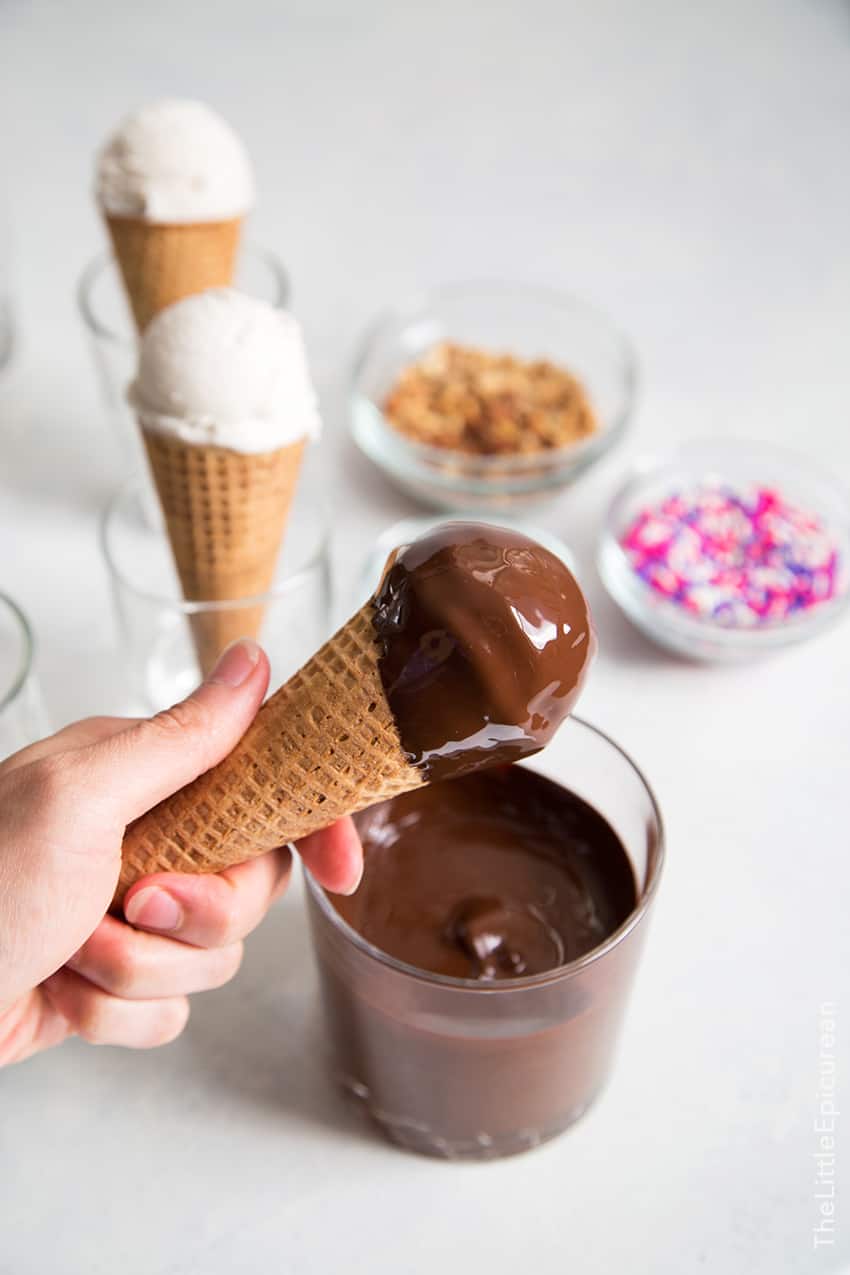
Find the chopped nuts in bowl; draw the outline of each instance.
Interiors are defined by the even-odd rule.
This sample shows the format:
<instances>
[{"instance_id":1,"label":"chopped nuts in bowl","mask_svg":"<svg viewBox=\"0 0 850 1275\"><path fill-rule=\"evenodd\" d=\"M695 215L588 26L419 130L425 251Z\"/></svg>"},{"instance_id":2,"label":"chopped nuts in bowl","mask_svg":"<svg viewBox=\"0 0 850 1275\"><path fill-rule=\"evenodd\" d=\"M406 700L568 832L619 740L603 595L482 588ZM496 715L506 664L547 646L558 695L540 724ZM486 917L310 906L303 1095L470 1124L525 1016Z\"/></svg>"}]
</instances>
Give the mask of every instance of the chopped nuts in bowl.
<instances>
[{"instance_id":1,"label":"chopped nuts in bowl","mask_svg":"<svg viewBox=\"0 0 850 1275\"><path fill-rule=\"evenodd\" d=\"M554 494L609 448L623 432L632 407L636 367L630 346L608 320L587 305L557 292L502 284L468 284L445 287L383 318L371 328L355 367L352 390L352 432L361 449L399 485L431 505L447 509L502 508Z\"/></svg>"},{"instance_id":2,"label":"chopped nuts in bowl","mask_svg":"<svg viewBox=\"0 0 850 1275\"><path fill-rule=\"evenodd\" d=\"M483 455L536 452L569 445L596 431L595 416L579 380L547 359L527 361L508 354L496 354L444 341L426 353L422 359L404 368L384 404L385 417L399 432L430 446Z\"/></svg>"}]
</instances>

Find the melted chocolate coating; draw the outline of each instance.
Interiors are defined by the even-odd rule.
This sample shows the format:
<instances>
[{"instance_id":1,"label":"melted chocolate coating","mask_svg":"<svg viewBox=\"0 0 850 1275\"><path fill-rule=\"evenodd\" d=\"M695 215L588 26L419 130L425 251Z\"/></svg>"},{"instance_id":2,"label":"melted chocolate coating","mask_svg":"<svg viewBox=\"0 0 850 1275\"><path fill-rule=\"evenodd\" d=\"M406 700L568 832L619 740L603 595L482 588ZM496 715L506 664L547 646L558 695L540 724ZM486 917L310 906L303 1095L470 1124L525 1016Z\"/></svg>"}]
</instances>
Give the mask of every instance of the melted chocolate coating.
<instances>
[{"instance_id":1,"label":"melted chocolate coating","mask_svg":"<svg viewBox=\"0 0 850 1275\"><path fill-rule=\"evenodd\" d=\"M519 532L480 523L448 523L396 552L375 597L374 626L381 645L380 674L408 761L425 770L429 779L441 779L531 754L543 748L574 704L596 646L585 598L573 576L558 558Z\"/></svg>"},{"instance_id":2,"label":"melted chocolate coating","mask_svg":"<svg viewBox=\"0 0 850 1275\"><path fill-rule=\"evenodd\" d=\"M493 981L540 973L586 954L619 927L636 905L636 887L630 861L617 836L602 816L570 791L525 768L509 766L427 786L385 801L354 817L364 844L366 866L362 884L352 897L332 899L339 913L374 946L411 965L448 976Z\"/></svg>"}]
</instances>

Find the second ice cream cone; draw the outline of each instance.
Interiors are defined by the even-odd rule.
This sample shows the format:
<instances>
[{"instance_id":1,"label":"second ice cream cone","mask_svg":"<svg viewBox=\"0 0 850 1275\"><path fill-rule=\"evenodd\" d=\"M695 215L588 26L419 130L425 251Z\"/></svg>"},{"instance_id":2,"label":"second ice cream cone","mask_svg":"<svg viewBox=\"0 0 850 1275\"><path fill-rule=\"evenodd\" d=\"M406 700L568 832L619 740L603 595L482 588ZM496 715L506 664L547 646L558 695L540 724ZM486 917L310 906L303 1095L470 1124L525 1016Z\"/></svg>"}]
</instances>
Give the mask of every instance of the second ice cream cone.
<instances>
[{"instance_id":1,"label":"second ice cream cone","mask_svg":"<svg viewBox=\"0 0 850 1275\"><path fill-rule=\"evenodd\" d=\"M257 300L226 288L193 295L160 312L146 329L141 342L139 372L131 390L183 592L188 601L208 604L189 617L201 671L206 674L228 642L239 636L258 636L264 609L247 601L269 591L303 459L306 440L318 434L319 420L299 328L294 319Z\"/></svg>"}]
</instances>

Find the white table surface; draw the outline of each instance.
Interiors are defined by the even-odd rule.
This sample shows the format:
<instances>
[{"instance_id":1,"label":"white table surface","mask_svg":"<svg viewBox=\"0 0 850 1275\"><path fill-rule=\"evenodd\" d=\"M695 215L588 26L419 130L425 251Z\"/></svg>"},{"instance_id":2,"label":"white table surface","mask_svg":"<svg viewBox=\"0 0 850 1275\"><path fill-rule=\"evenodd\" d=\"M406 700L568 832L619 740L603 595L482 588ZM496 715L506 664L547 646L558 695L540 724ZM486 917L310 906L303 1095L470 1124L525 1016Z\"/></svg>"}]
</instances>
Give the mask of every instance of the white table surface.
<instances>
[{"instance_id":1,"label":"white table surface","mask_svg":"<svg viewBox=\"0 0 850 1275\"><path fill-rule=\"evenodd\" d=\"M736 434L797 445L850 481L850 218L850 8L840 0L679 0L413 4L322 0L115 4L6 1L0 5L3 172L8 173L19 333L17 359L0 378L0 584L22 602L38 628L40 673L54 723L122 707L122 683L95 534L96 514L119 479L119 457L104 417L74 303L75 276L104 238L88 196L91 155L106 128L132 104L161 93L195 94L217 105L247 138L263 191L252 234L280 251L291 271L326 409L328 482L340 492L339 570L347 577L377 529L413 509L358 458L345 438L344 373L356 334L382 304L428 284L458 277L505 276L566 287L596 300L634 334L643 366L642 396L630 441L540 518L574 544L595 607L603 652L581 708L633 752L657 788L669 828L669 864L610 1090L569 1136L523 1158L482 1166L454 1166L401 1154L375 1139L330 1087L300 893L294 890L249 943L245 967L231 987L197 998L186 1036L166 1050L136 1054L73 1044L0 1074L0 1273L86 1272L424 1272L668 1273L837 1271L850 1260L850 1195L839 1196L839 1243L812 1253L818 1004L839 1000L839 1064L848 1078L847 774L850 692L847 627L775 661L743 669L703 669L669 661L635 634L602 595L591 561L605 500L634 452L679 438ZM838 1177L850 1174L846 1137Z\"/></svg>"}]
</instances>

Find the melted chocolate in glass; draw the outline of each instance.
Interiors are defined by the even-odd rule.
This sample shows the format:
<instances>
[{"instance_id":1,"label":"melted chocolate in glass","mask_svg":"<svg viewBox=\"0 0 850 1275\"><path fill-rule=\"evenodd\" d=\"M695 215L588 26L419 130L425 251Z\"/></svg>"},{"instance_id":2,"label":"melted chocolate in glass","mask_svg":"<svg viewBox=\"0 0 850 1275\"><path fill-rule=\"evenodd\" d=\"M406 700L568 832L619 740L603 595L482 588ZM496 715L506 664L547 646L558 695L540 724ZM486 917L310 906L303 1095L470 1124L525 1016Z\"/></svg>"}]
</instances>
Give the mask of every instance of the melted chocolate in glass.
<instances>
[{"instance_id":1,"label":"melted chocolate in glass","mask_svg":"<svg viewBox=\"0 0 850 1275\"><path fill-rule=\"evenodd\" d=\"M443 975L491 982L545 972L586 954L612 934L635 908L637 893L630 861L619 839L602 816L567 789L523 767L503 766L417 789L388 800L354 816L364 845L366 868L361 886L352 897L332 900L342 916L374 946L408 964Z\"/></svg>"}]
</instances>

